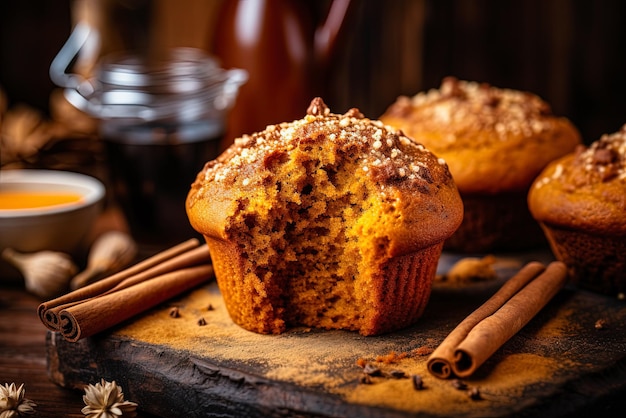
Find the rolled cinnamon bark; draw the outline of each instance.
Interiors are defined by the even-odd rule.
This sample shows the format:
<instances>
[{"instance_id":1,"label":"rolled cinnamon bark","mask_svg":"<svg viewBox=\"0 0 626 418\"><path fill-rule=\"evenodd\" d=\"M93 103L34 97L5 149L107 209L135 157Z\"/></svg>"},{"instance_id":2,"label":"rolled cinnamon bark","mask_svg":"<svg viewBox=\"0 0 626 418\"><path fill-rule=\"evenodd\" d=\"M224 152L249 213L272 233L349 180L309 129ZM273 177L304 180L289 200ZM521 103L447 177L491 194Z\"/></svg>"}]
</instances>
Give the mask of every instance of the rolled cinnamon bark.
<instances>
[{"instance_id":1,"label":"rolled cinnamon bark","mask_svg":"<svg viewBox=\"0 0 626 418\"><path fill-rule=\"evenodd\" d=\"M200 262L210 260L210 256L206 245L199 246L200 242L194 238L173 247L157 254L113 275L84 287L68 293L57 298L40 304L38 308L38 315L43 324L52 331L59 331L61 326L59 312L64 309L93 297L97 297L114 290L120 286L127 286L179 268L191 266Z\"/></svg>"},{"instance_id":2,"label":"rolled cinnamon bark","mask_svg":"<svg viewBox=\"0 0 626 418\"><path fill-rule=\"evenodd\" d=\"M470 376L500 347L530 321L565 284L567 276L567 269L563 263L557 261L549 264L547 268L542 264L537 262L529 263L503 285L501 289L457 326L431 355L427 363L429 372L438 378L447 378L453 375L462 378Z\"/></svg>"},{"instance_id":3,"label":"rolled cinnamon bark","mask_svg":"<svg viewBox=\"0 0 626 418\"><path fill-rule=\"evenodd\" d=\"M177 295L190 289L213 277L213 267L209 264L173 271L105 295L92 298L87 301L71 306L60 311L59 316L62 324L60 331L65 339L72 342L88 337L118 324Z\"/></svg>"}]
</instances>

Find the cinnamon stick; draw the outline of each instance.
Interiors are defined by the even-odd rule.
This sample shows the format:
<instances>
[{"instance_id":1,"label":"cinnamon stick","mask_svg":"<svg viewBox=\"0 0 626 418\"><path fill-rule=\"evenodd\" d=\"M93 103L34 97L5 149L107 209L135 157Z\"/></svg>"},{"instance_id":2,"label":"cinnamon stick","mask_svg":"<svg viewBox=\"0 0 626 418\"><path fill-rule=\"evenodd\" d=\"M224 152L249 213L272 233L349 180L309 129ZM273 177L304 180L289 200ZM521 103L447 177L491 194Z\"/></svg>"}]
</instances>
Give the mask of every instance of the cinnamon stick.
<instances>
[{"instance_id":1,"label":"cinnamon stick","mask_svg":"<svg viewBox=\"0 0 626 418\"><path fill-rule=\"evenodd\" d=\"M86 300L90 298L100 296L106 292L113 292L121 286L128 286L133 284L179 268L186 267L202 262L210 260L208 249L206 245L199 246L200 242L194 238L157 254L132 266L113 275L39 305L38 310L38 315L43 324L52 331L59 331L61 327L59 312L63 309Z\"/></svg>"},{"instance_id":2,"label":"cinnamon stick","mask_svg":"<svg viewBox=\"0 0 626 418\"><path fill-rule=\"evenodd\" d=\"M444 340L428 359L427 365L430 373L439 378L447 378L453 375L462 378L470 376L499 348L529 322L565 284L567 276L566 266L561 262L556 261L549 264L546 268L543 264L536 262L529 263L503 285L493 296L461 322Z\"/></svg>"},{"instance_id":3,"label":"cinnamon stick","mask_svg":"<svg viewBox=\"0 0 626 418\"><path fill-rule=\"evenodd\" d=\"M200 284L213 276L213 266L208 264L173 271L99 297L94 297L85 302L73 305L60 311L59 315L62 325L60 332L65 339L72 342L88 337L118 324L132 317Z\"/></svg>"},{"instance_id":4,"label":"cinnamon stick","mask_svg":"<svg viewBox=\"0 0 626 418\"><path fill-rule=\"evenodd\" d=\"M167 260L187 251L199 245L199 241L193 238L157 254L113 275L84 287L68 293L57 298L40 304L38 308L38 315L43 324L52 331L58 331L60 327L58 316L58 309L53 309L59 306L83 300L90 297L96 296L112 288L129 277L142 272L160 264Z\"/></svg>"}]
</instances>

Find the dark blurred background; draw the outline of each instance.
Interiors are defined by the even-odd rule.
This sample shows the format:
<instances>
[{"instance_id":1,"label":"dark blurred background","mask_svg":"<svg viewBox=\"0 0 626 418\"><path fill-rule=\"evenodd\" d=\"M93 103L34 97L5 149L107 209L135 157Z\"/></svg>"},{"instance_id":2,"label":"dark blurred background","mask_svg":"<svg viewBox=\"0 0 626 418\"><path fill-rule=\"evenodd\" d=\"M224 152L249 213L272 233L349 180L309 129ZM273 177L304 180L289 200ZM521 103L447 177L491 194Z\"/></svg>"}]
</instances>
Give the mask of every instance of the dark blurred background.
<instances>
[{"instance_id":1,"label":"dark blurred background","mask_svg":"<svg viewBox=\"0 0 626 418\"><path fill-rule=\"evenodd\" d=\"M369 117L378 117L398 95L409 95L438 86L443 77L450 75L463 79L487 82L495 86L526 90L538 94L552 105L554 113L569 117L580 129L586 142L591 142L602 134L618 130L626 121L626 2L619 0L579 1L567 0L535 0L513 1L481 0L359 0L347 39L332 67L326 100L334 112L341 113L352 107L358 107ZM49 114L50 94L55 88L48 74L50 63L69 35L76 20L76 4L87 0L23 0L0 2L0 87L5 91L9 107L23 103ZM195 24L194 45L209 48L218 0L207 2L200 8L185 0L167 13L178 13L187 25L179 25L179 30L188 30ZM124 20L142 22L142 14L150 8L149 0L117 0L128 13L116 17L116 25ZM314 15L327 6L328 1L314 1L306 3ZM137 35L141 23L130 23ZM167 28L171 34L177 28Z\"/></svg>"}]
</instances>

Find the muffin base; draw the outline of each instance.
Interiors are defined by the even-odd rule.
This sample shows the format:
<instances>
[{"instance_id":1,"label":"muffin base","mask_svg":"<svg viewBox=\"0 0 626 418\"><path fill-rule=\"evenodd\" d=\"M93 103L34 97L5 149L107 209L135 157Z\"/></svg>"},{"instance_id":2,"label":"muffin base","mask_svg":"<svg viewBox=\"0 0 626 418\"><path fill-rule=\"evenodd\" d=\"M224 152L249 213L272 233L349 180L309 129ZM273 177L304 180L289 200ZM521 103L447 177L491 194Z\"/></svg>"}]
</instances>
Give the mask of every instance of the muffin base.
<instances>
[{"instance_id":1,"label":"muffin base","mask_svg":"<svg viewBox=\"0 0 626 418\"><path fill-rule=\"evenodd\" d=\"M543 229L556 258L567 265L570 282L582 288L611 296L615 296L626 291L626 236L603 236L562 228L552 225L542 224Z\"/></svg>"},{"instance_id":2,"label":"muffin base","mask_svg":"<svg viewBox=\"0 0 626 418\"><path fill-rule=\"evenodd\" d=\"M496 195L462 195L464 207L464 217L461 225L457 230L444 244L444 250L466 253L482 253L494 251L515 251L548 246L545 237L539 225L533 218L528 209L526 193L503 193Z\"/></svg>"},{"instance_id":3,"label":"muffin base","mask_svg":"<svg viewBox=\"0 0 626 418\"><path fill-rule=\"evenodd\" d=\"M215 270L217 282L230 316L234 322L245 329L262 334L278 334L297 326L356 331L363 335L377 335L404 328L416 322L422 315L430 297L431 290L443 244L439 243L412 254L392 258L372 269L361 268L357 277L342 278L337 281L331 294L327 291L316 293L316 288L304 290L310 283L306 283L306 277L274 277L270 280L261 280L251 270L251 263L242 257L236 244L206 237ZM300 295L309 291L313 297L306 299Z\"/></svg>"}]
</instances>

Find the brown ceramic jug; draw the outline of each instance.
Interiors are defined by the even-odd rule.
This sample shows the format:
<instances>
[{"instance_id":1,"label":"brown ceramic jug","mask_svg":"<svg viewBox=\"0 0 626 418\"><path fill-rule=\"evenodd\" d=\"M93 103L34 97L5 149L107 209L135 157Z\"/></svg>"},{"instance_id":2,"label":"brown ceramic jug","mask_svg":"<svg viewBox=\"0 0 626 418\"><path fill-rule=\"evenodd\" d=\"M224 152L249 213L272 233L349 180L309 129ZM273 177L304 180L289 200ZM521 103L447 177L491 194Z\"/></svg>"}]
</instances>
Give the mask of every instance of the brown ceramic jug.
<instances>
[{"instance_id":1,"label":"brown ceramic jug","mask_svg":"<svg viewBox=\"0 0 626 418\"><path fill-rule=\"evenodd\" d=\"M318 19L314 16L325 2L294 0L224 0L222 8L217 14L213 52L220 60L223 67L246 69L250 78L241 89L229 117L227 136L224 140L224 147L229 145L235 137L264 129L267 125L302 118L312 98L325 95L325 83L347 25L347 21L355 8L355 0L332 0L325 15Z\"/></svg>"}]
</instances>

